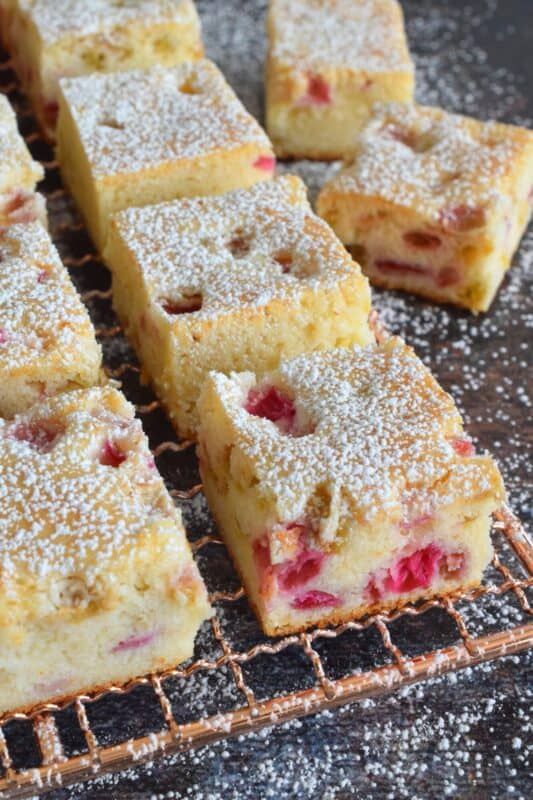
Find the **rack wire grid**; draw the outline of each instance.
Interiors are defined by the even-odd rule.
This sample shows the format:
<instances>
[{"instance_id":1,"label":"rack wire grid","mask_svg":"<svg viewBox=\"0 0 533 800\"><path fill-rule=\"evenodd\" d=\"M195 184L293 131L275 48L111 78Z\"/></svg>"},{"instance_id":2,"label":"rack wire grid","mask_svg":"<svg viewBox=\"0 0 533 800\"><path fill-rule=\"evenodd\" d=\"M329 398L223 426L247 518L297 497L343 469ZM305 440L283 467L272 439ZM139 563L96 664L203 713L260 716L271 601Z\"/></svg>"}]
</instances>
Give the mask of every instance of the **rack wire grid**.
<instances>
[{"instance_id":1,"label":"rack wire grid","mask_svg":"<svg viewBox=\"0 0 533 800\"><path fill-rule=\"evenodd\" d=\"M253 617L223 545L202 505L201 487L190 442L177 442L156 398L141 383L135 357L122 336L110 303L109 275L100 261L62 185L52 149L41 135L19 88L8 58L0 53L0 86L17 111L20 128L32 152L47 170L43 190L47 200L52 236L92 316L103 348L107 374L122 381L124 390L141 415L159 467L172 494L182 506L194 553L208 586L216 614L200 633L192 661L164 673L145 676L93 696L80 695L61 705L47 704L28 714L8 714L0 718L0 798L22 798L138 764L161 755L191 748L362 698L379 695L428 678L523 650L533 643L533 624L525 621L531 613L526 591L533 585L533 547L517 518L505 507L495 517L493 531L495 554L483 584L474 590L405 607L333 628L318 629L273 640L263 636ZM471 623L482 616L500 623L483 636L468 629ZM499 602L504 595L513 599L515 614L502 616Z\"/></svg>"}]
</instances>

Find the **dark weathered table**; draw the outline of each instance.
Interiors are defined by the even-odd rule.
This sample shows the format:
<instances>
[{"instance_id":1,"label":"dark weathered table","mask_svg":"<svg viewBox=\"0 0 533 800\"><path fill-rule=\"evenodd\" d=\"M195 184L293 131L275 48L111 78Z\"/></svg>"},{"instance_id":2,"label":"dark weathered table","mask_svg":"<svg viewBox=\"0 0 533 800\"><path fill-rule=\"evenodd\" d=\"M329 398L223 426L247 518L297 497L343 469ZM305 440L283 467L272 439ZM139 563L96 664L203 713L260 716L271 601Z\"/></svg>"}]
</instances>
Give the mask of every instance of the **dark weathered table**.
<instances>
[{"instance_id":1,"label":"dark weathered table","mask_svg":"<svg viewBox=\"0 0 533 800\"><path fill-rule=\"evenodd\" d=\"M55 800L177 798L208 800L239 798L380 798L527 798L533 796L533 786L528 760L532 739L528 714L531 701L530 658L526 653L428 682L390 697L366 701L242 738L167 759L125 774L49 795ZM491 313L479 318L395 294L375 293L375 302L389 328L407 338L457 399L475 437L498 457L508 485L512 506L525 519L529 516L528 454L528 367L530 360L531 283L527 273L533 259L533 235L529 233ZM404 4L411 47L417 62L418 100L477 115L531 125L533 72L533 5L530 0L475 0L468 5L458 0L406 0ZM250 110L261 118L264 1L199 0L208 54L217 61ZM483 603L468 618L474 632L488 631L519 623L521 614L513 597ZM196 688L196 712L232 701L230 689L208 675ZM113 740L129 723L118 703L97 721L102 740ZM417 648L427 632L428 619L400 624L396 632L406 652ZM300 173L314 191L333 167L299 163L283 167ZM286 667L269 664L260 679L273 691L292 679ZM329 666L342 672L350 655L345 648L330 654ZM451 634L436 616L434 633L439 642ZM377 643L358 657L379 658ZM139 698L139 715L150 716Z\"/></svg>"}]
</instances>

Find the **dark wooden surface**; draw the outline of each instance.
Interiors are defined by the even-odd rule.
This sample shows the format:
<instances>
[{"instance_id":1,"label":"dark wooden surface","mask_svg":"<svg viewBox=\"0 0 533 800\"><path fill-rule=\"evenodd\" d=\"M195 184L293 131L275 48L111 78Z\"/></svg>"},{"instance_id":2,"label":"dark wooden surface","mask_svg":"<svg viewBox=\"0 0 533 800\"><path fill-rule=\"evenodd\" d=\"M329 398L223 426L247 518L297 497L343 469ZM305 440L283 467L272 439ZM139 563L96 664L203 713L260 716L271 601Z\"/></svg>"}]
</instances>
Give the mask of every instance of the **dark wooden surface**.
<instances>
[{"instance_id":1,"label":"dark wooden surface","mask_svg":"<svg viewBox=\"0 0 533 800\"><path fill-rule=\"evenodd\" d=\"M197 800L287 798L332 800L336 798L457 798L473 800L533 797L530 766L531 658L523 654L411 688L393 696L357 703L342 709L162 761L119 776L52 793L53 800L124 800L190 798ZM533 236L529 233L491 313L478 318L451 309L435 307L398 294L375 292L375 302L389 328L410 341L458 400L474 437L497 456L504 472L514 509L530 520L528 373L531 343L528 326L532 313L530 269L533 259ZM404 4L411 47L417 61L418 99L468 113L531 125L533 72L530 52L533 46L532 0L476 0L466 6L461 1L409 0ZM209 55L215 58L252 112L261 116L264 2L199 0ZM90 707L91 720L103 745L158 728L160 721L152 697L140 691L127 702L115 699ZM212 673L187 688L176 683L171 692L177 715L184 719L241 705L228 676ZM256 659L245 676L260 696L309 685L312 677L299 652L288 652L281 658ZM363 635L349 634L321 647L320 653L331 677L382 663L387 657L373 632ZM443 613L432 612L414 620L402 620L390 627L394 638L407 655L458 641L457 631ZM525 621L513 594L463 609L472 634L502 629ZM258 632L244 601L235 608L222 609L222 618L238 644L253 642ZM208 554L201 564L210 588L235 587L235 578L224 556ZM196 479L194 462L170 458L158 462L166 478L188 486ZM284 168L298 171L315 190L332 168L299 163ZM14 754L19 763L31 763L33 756L27 739L13 726L9 733ZM59 720L70 753L82 746L69 712ZM80 288L107 285L106 273L96 266L92 272L74 275ZM210 525L202 508L195 504L185 512L194 536ZM119 363L125 349L112 345L105 346L108 364ZM204 631L197 646L200 654L211 654L214 645ZM149 433L159 436L164 422L147 419ZM125 386L132 398L139 399L138 388ZM93 307L95 320L106 313ZM520 568L510 556L508 562L518 573Z\"/></svg>"}]
</instances>

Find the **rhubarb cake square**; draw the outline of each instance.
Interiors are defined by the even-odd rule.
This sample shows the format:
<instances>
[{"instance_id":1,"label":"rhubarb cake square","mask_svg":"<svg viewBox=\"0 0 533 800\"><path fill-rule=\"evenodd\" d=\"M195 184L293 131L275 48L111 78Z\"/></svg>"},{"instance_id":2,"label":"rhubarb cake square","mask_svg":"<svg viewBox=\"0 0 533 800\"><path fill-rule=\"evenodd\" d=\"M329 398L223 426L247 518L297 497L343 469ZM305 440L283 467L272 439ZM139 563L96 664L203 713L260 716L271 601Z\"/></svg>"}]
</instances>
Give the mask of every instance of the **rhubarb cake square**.
<instances>
[{"instance_id":1,"label":"rhubarb cake square","mask_svg":"<svg viewBox=\"0 0 533 800\"><path fill-rule=\"evenodd\" d=\"M267 20L268 50L266 69L266 108L267 130L280 157L331 159L343 158L351 154L356 134L368 117L373 104L379 101L412 102L414 90L414 70L407 46L401 7L396 0L270 0Z\"/></svg>"},{"instance_id":2,"label":"rhubarb cake square","mask_svg":"<svg viewBox=\"0 0 533 800\"><path fill-rule=\"evenodd\" d=\"M90 318L69 277L45 229L38 222L24 224L15 224L0 231L0 416L10 416L27 408L39 400L69 389L91 386L100 380L101 353Z\"/></svg>"},{"instance_id":3,"label":"rhubarb cake square","mask_svg":"<svg viewBox=\"0 0 533 800\"><path fill-rule=\"evenodd\" d=\"M490 515L505 499L500 473L490 456L476 453L451 397L445 393L412 350L399 339L392 338L382 344L304 354L281 364L277 370L261 378L252 373L210 374L199 400L199 461L206 498L245 585L246 593L267 635L296 632L313 625L335 624L402 604L478 585L491 556Z\"/></svg>"},{"instance_id":4,"label":"rhubarb cake square","mask_svg":"<svg viewBox=\"0 0 533 800\"><path fill-rule=\"evenodd\" d=\"M38 404L10 421L0 420L0 700L0 712L24 709L124 682L149 672L172 667L192 655L195 633L210 612L205 588L191 555L181 519L155 467L146 438L130 404L115 388L105 387L70 392Z\"/></svg>"},{"instance_id":5,"label":"rhubarb cake square","mask_svg":"<svg viewBox=\"0 0 533 800\"><path fill-rule=\"evenodd\" d=\"M352 161L324 186L317 200L318 213L329 222L339 237L354 253L373 283L388 288L406 290L440 302L454 303L476 312L487 310L494 298L530 218L533 180L533 133L520 127L494 122L482 122L435 108L397 104L386 104L377 107L373 116L360 135Z\"/></svg>"},{"instance_id":6,"label":"rhubarb cake square","mask_svg":"<svg viewBox=\"0 0 533 800\"><path fill-rule=\"evenodd\" d=\"M119 213L112 219L106 258L113 275L114 307L135 347L144 367L180 436L194 438L198 420L196 404L202 384L209 371L252 370L259 373L273 369L282 358L317 349L367 343L373 339L368 323L370 296L367 280L328 226L312 212L303 183L292 175L218 197L186 199L140 209L132 208Z\"/></svg>"},{"instance_id":7,"label":"rhubarb cake square","mask_svg":"<svg viewBox=\"0 0 533 800\"><path fill-rule=\"evenodd\" d=\"M54 137L57 118L59 81L62 77L149 67L155 64L167 66L199 58L203 55L199 18L192 0L139 0L124 2L120 0L7 0L0 0L1 39L9 52L24 90L29 97L42 128L50 138Z\"/></svg>"},{"instance_id":8,"label":"rhubarb cake square","mask_svg":"<svg viewBox=\"0 0 533 800\"><path fill-rule=\"evenodd\" d=\"M0 228L19 222L28 222L39 219L46 227L47 222L45 201L43 197L35 191L36 185L44 176L44 171L41 165L33 159L23 139L18 130L16 116L6 97L0 93Z\"/></svg>"},{"instance_id":9,"label":"rhubarb cake square","mask_svg":"<svg viewBox=\"0 0 533 800\"><path fill-rule=\"evenodd\" d=\"M112 213L131 206L140 206L186 196L213 195L248 186L272 177L275 165L271 144L259 125L244 108L216 66L210 61L203 60L166 69L158 67L147 70L91 76L61 80L60 115L58 125L58 158L63 177L77 203L98 248L103 250L108 219Z\"/></svg>"}]
</instances>

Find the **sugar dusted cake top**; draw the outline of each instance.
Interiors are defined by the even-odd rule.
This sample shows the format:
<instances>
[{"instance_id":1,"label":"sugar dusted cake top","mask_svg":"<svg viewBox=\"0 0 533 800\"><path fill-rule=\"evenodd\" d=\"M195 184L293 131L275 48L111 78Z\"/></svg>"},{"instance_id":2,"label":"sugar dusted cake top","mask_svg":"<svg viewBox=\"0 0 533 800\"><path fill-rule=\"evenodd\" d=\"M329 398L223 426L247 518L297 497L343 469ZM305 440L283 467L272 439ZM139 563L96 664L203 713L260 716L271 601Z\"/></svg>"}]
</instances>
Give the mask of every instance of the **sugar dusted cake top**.
<instances>
[{"instance_id":1,"label":"sugar dusted cake top","mask_svg":"<svg viewBox=\"0 0 533 800\"><path fill-rule=\"evenodd\" d=\"M274 25L271 55L282 63L304 70L318 71L336 68L342 68L372 72L413 69L403 30L403 19L400 7L395 0L271 0L271 24Z\"/></svg>"},{"instance_id":2,"label":"sugar dusted cake top","mask_svg":"<svg viewBox=\"0 0 533 800\"><path fill-rule=\"evenodd\" d=\"M357 519L401 515L401 510L407 503L416 517L452 503L488 494L503 497L503 488L497 468L488 456L473 456L473 448L464 435L460 416L451 397L444 392L413 351L399 339L393 338L384 344L307 354L282 363L278 371L264 379L259 388L274 385L285 399L285 406L295 408L294 423L300 434L283 433L283 427L249 412L250 389L255 390L255 377L249 373L228 377L218 373L211 378L233 423L238 448L249 461L251 470L260 483L261 491L273 499L281 520L294 520L311 512L305 505L319 486L324 488L323 495L348 506Z\"/></svg>"},{"instance_id":3,"label":"sugar dusted cake top","mask_svg":"<svg viewBox=\"0 0 533 800\"><path fill-rule=\"evenodd\" d=\"M164 559L167 547L173 552L188 552L179 516L154 465L140 421L134 419L134 409L114 388L104 387L65 393L36 406L11 421L0 420L0 622L2 615L2 594L9 604L10 595L24 589L49 598L62 579L75 577L86 587L100 580L112 594L129 582L136 569L136 545L144 545L144 560L147 552Z\"/></svg>"},{"instance_id":4,"label":"sugar dusted cake top","mask_svg":"<svg viewBox=\"0 0 533 800\"><path fill-rule=\"evenodd\" d=\"M303 288L334 285L340 280L360 271L327 225L314 215L307 200L305 186L298 177L289 176L272 181L259 183L250 189L235 191L222 196L179 200L150 207L128 209L116 215L113 223L137 263L152 299L165 307L179 301L184 296L201 296L201 307L194 316L206 318L234 311L246 306L264 306L274 298L284 299L300 295Z\"/></svg>"},{"instance_id":5,"label":"sugar dusted cake top","mask_svg":"<svg viewBox=\"0 0 533 800\"><path fill-rule=\"evenodd\" d=\"M20 0L19 4L22 10L32 19L45 43L53 43L62 37L111 33L114 28L132 23L142 23L155 24L175 20L179 21L190 16L191 0L52 0Z\"/></svg>"},{"instance_id":6,"label":"sugar dusted cake top","mask_svg":"<svg viewBox=\"0 0 533 800\"><path fill-rule=\"evenodd\" d=\"M370 197L376 196L401 206L407 206L427 217L460 230L478 227L484 223L486 209L500 202L505 191L511 191L523 164L533 161L533 133L524 129L495 122L481 122L435 108L403 104L377 104L373 117L359 136L353 161L332 180L328 188L344 192L352 192Z\"/></svg>"},{"instance_id":7,"label":"sugar dusted cake top","mask_svg":"<svg viewBox=\"0 0 533 800\"><path fill-rule=\"evenodd\" d=\"M271 148L268 138L257 122L248 114L215 65L206 59L166 68L157 66L145 71L139 70L105 74L95 74L61 81L61 88L75 121L84 150L96 177L135 172L171 161L191 159L222 151L229 151L247 145L259 146L269 153Z\"/></svg>"},{"instance_id":8,"label":"sugar dusted cake top","mask_svg":"<svg viewBox=\"0 0 533 800\"><path fill-rule=\"evenodd\" d=\"M22 370L40 358L52 368L74 366L79 358L79 349L84 340L94 346L94 331L88 314L73 286L45 229L38 223L13 225L0 231L0 375L6 371Z\"/></svg>"},{"instance_id":9,"label":"sugar dusted cake top","mask_svg":"<svg viewBox=\"0 0 533 800\"><path fill-rule=\"evenodd\" d=\"M5 95L0 94L0 194L11 189L23 188L27 189L31 187L44 176L44 172L40 164L33 160L18 130L15 114Z\"/></svg>"}]
</instances>

